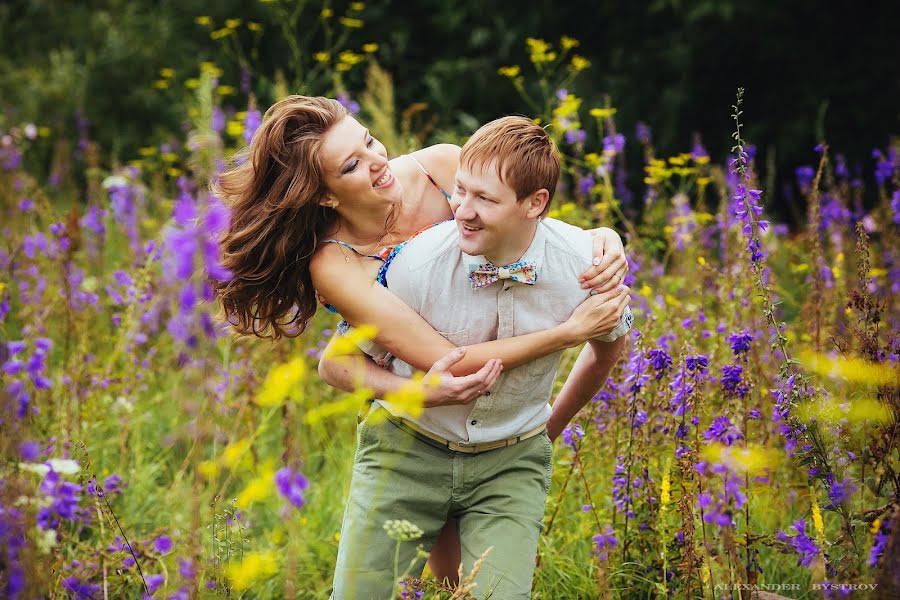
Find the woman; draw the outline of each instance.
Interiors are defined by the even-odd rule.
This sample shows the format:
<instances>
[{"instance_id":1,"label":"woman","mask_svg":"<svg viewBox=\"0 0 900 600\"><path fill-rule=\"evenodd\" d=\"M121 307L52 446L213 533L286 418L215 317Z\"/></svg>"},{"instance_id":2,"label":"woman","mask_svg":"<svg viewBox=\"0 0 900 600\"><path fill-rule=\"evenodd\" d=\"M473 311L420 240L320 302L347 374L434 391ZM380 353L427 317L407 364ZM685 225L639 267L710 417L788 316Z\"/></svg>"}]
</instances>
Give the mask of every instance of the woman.
<instances>
[{"instance_id":1,"label":"woman","mask_svg":"<svg viewBox=\"0 0 900 600\"><path fill-rule=\"evenodd\" d=\"M437 145L389 161L384 147L336 101L328 99L293 96L273 104L251 142L247 159L219 177L212 190L232 208L232 222L223 239L224 265L235 277L217 288L227 315L241 332L272 338L301 333L317 309L317 290L351 325L372 324L377 328L376 342L416 368L444 375L427 400L428 405L468 402L493 385L503 368L511 368L611 331L616 321L598 297L584 302L567 321L547 331L475 345L450 355L454 345L376 281L389 250L422 229L453 217L447 190L454 180L460 148L450 145ZM605 292L618 286L627 268L620 240L613 230L598 230L594 266L582 275L583 287ZM431 565L437 577L454 579L460 549L453 529L447 528L433 551ZM379 395L397 386L390 374L370 361L365 364L364 383ZM326 379L341 381L341 376L325 372Z\"/></svg>"}]
</instances>

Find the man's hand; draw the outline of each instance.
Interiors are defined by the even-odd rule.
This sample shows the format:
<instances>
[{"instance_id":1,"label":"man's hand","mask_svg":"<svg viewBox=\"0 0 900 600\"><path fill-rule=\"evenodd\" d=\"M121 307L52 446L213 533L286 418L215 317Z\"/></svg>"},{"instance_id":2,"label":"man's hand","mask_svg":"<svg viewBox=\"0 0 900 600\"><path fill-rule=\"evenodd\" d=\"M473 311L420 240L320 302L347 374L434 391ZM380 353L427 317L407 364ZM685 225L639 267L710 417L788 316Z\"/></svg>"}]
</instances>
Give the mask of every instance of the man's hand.
<instances>
[{"instance_id":1,"label":"man's hand","mask_svg":"<svg viewBox=\"0 0 900 600\"><path fill-rule=\"evenodd\" d=\"M593 238L593 265L583 272L579 278L583 289L593 288L597 292L604 292L613 290L618 284L622 283L628 271L628 265L622 241L619 235L613 230L609 228L601 228L591 231Z\"/></svg>"},{"instance_id":2,"label":"man's hand","mask_svg":"<svg viewBox=\"0 0 900 600\"><path fill-rule=\"evenodd\" d=\"M606 335L613 331L630 301L630 289L626 286L620 286L612 290L593 295L576 307L569 319L561 325L569 329L573 347L587 340Z\"/></svg>"},{"instance_id":3,"label":"man's hand","mask_svg":"<svg viewBox=\"0 0 900 600\"><path fill-rule=\"evenodd\" d=\"M431 407L467 404L475 400L490 390L502 372L503 368L502 362L498 359L491 359L479 370L471 375L456 377L449 372L450 367L462 359L466 351L465 347L460 347L452 350L433 364L423 380L426 391L425 407Z\"/></svg>"}]
</instances>

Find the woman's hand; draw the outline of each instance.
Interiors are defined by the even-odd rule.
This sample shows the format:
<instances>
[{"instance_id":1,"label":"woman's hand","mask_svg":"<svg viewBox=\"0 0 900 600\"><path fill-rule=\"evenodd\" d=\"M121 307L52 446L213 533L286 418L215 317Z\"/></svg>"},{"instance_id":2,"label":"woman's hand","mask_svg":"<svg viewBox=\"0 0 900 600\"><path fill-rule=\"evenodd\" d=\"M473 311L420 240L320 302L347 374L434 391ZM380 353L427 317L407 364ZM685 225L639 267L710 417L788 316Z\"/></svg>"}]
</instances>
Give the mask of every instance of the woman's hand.
<instances>
[{"instance_id":1,"label":"woman's hand","mask_svg":"<svg viewBox=\"0 0 900 600\"><path fill-rule=\"evenodd\" d=\"M592 230L593 240L593 265L581 274L579 280L583 289L593 288L597 292L605 292L613 289L622 282L628 271L628 265L621 237L613 230L605 227Z\"/></svg>"},{"instance_id":2,"label":"woman's hand","mask_svg":"<svg viewBox=\"0 0 900 600\"><path fill-rule=\"evenodd\" d=\"M460 347L452 350L433 364L423 380L426 391L425 407L431 407L467 404L475 400L490 390L502 372L503 367L500 359L491 359L478 371L470 375L457 377L453 376L449 371L450 367L462 359L466 351L466 347Z\"/></svg>"},{"instance_id":3,"label":"woman's hand","mask_svg":"<svg viewBox=\"0 0 900 600\"><path fill-rule=\"evenodd\" d=\"M572 347L587 340L609 334L617 325L625 309L630 302L630 288L623 285L606 292L596 294L583 301L573 312L569 319L560 326L568 328Z\"/></svg>"}]
</instances>

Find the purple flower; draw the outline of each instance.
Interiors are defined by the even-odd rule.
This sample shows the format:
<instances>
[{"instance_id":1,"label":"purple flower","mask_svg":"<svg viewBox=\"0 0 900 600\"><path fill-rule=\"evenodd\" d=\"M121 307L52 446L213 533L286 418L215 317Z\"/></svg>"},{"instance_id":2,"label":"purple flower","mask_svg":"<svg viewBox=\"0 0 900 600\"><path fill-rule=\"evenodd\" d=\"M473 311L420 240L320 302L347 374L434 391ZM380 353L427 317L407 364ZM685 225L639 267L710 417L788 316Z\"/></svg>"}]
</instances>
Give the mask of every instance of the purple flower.
<instances>
[{"instance_id":1,"label":"purple flower","mask_svg":"<svg viewBox=\"0 0 900 600\"><path fill-rule=\"evenodd\" d=\"M626 141L624 135L619 133L612 136L605 136L603 139L603 151L617 154L624 151Z\"/></svg>"},{"instance_id":2,"label":"purple flower","mask_svg":"<svg viewBox=\"0 0 900 600\"><path fill-rule=\"evenodd\" d=\"M70 593L70 595L80 600L85 600L94 599L100 591L100 585L87 582L82 582L78 577L73 575L62 580L61 584L63 589Z\"/></svg>"},{"instance_id":3,"label":"purple flower","mask_svg":"<svg viewBox=\"0 0 900 600\"><path fill-rule=\"evenodd\" d=\"M704 355L698 355L696 356L690 356L686 357L686 366L689 371L697 371L700 373L705 373L708 369L708 357Z\"/></svg>"},{"instance_id":4,"label":"purple flower","mask_svg":"<svg viewBox=\"0 0 900 600\"><path fill-rule=\"evenodd\" d=\"M672 358L662 349L656 348L650 350L647 355L647 357L653 367L656 371L656 379L659 380L667 371L671 370Z\"/></svg>"},{"instance_id":5,"label":"purple flower","mask_svg":"<svg viewBox=\"0 0 900 600\"><path fill-rule=\"evenodd\" d=\"M812 166L805 165L805 166L796 167L795 172L798 186L804 193L808 193L815 175L816 171Z\"/></svg>"},{"instance_id":6,"label":"purple flower","mask_svg":"<svg viewBox=\"0 0 900 600\"><path fill-rule=\"evenodd\" d=\"M172 541L168 535L163 534L154 540L153 545L154 550L158 553L163 555L168 553L172 550L173 546Z\"/></svg>"},{"instance_id":7,"label":"purple flower","mask_svg":"<svg viewBox=\"0 0 900 600\"><path fill-rule=\"evenodd\" d=\"M583 438L585 433L582 426L578 424L573 425L569 423L564 429L561 434L564 443L575 449L576 445L576 440Z\"/></svg>"},{"instance_id":8,"label":"purple flower","mask_svg":"<svg viewBox=\"0 0 900 600\"><path fill-rule=\"evenodd\" d=\"M196 569L193 562L190 558L182 558L178 558L178 570L181 577L187 580L192 580L196 575Z\"/></svg>"},{"instance_id":9,"label":"purple flower","mask_svg":"<svg viewBox=\"0 0 900 600\"><path fill-rule=\"evenodd\" d=\"M866 564L870 567L877 565L884 552L889 536L891 526L891 522L889 518L882 518L879 528L874 537L873 545L870 550L869 557Z\"/></svg>"},{"instance_id":10,"label":"purple flower","mask_svg":"<svg viewBox=\"0 0 900 600\"><path fill-rule=\"evenodd\" d=\"M830 483L829 496L831 502L828 506L829 508L833 508L840 504L844 503L849 500L858 487L848 478L839 482L835 480Z\"/></svg>"},{"instance_id":11,"label":"purple flower","mask_svg":"<svg viewBox=\"0 0 900 600\"><path fill-rule=\"evenodd\" d=\"M749 389L747 386L742 384L742 376L743 370L741 365L736 364L734 365L724 365L722 368L722 376L721 381L724 390L741 398L743 398Z\"/></svg>"},{"instance_id":12,"label":"purple flower","mask_svg":"<svg viewBox=\"0 0 900 600\"><path fill-rule=\"evenodd\" d=\"M603 532L597 534L592 538L595 545L595 550L599 555L600 559L603 560L607 558L609 550L618 546L618 541L614 534L614 531L611 525L605 525Z\"/></svg>"},{"instance_id":13,"label":"purple flower","mask_svg":"<svg viewBox=\"0 0 900 600\"><path fill-rule=\"evenodd\" d=\"M638 122L636 125L636 137L640 143L646 145L652 143L652 135L650 127L646 124L642 122Z\"/></svg>"},{"instance_id":14,"label":"purple flower","mask_svg":"<svg viewBox=\"0 0 900 600\"><path fill-rule=\"evenodd\" d=\"M733 444L737 440L743 439L743 435L731 422L726 416L720 416L715 418L713 422L707 430L703 433L703 437L706 439L707 443L718 442L728 446Z\"/></svg>"},{"instance_id":15,"label":"purple flower","mask_svg":"<svg viewBox=\"0 0 900 600\"><path fill-rule=\"evenodd\" d=\"M347 94L342 93L337 96L337 100L350 114L354 114L358 113L360 109L360 105L355 101L350 98Z\"/></svg>"},{"instance_id":16,"label":"purple flower","mask_svg":"<svg viewBox=\"0 0 900 600\"><path fill-rule=\"evenodd\" d=\"M253 136L262 123L262 116L259 110L254 109L247 111L244 123L244 129L243 136L246 144L250 144Z\"/></svg>"},{"instance_id":17,"label":"purple flower","mask_svg":"<svg viewBox=\"0 0 900 600\"><path fill-rule=\"evenodd\" d=\"M303 491L309 486L308 481L301 473L293 471L288 467L284 467L275 474L274 478L276 486L280 494L286 498L291 504L298 508L302 507L304 503Z\"/></svg>"},{"instance_id":18,"label":"purple flower","mask_svg":"<svg viewBox=\"0 0 900 600\"><path fill-rule=\"evenodd\" d=\"M161 574L154 574L152 575L148 575L145 579L149 594L151 597L155 593L165 580L164 576Z\"/></svg>"},{"instance_id":19,"label":"purple flower","mask_svg":"<svg viewBox=\"0 0 900 600\"><path fill-rule=\"evenodd\" d=\"M809 567L815 557L819 554L820 550L813 540L806 535L805 528L805 523L802 519L798 519L793 522L792 527L797 533L792 536L787 534L780 530L776 534L777 539L793 547L794 551L800 555L798 562L799 566Z\"/></svg>"},{"instance_id":20,"label":"purple flower","mask_svg":"<svg viewBox=\"0 0 900 600\"><path fill-rule=\"evenodd\" d=\"M567 143L571 145L579 144L583 144L586 139L586 131L582 129L570 129L565 132L565 138Z\"/></svg>"},{"instance_id":21,"label":"purple flower","mask_svg":"<svg viewBox=\"0 0 900 600\"><path fill-rule=\"evenodd\" d=\"M219 134L223 131L225 127L226 117L223 111L218 107L213 107L211 115L210 126L213 131Z\"/></svg>"},{"instance_id":22,"label":"purple flower","mask_svg":"<svg viewBox=\"0 0 900 600\"><path fill-rule=\"evenodd\" d=\"M740 332L729 335L729 342L734 355L737 357L748 352L750 349L750 343L754 338L753 334L745 329Z\"/></svg>"}]
</instances>

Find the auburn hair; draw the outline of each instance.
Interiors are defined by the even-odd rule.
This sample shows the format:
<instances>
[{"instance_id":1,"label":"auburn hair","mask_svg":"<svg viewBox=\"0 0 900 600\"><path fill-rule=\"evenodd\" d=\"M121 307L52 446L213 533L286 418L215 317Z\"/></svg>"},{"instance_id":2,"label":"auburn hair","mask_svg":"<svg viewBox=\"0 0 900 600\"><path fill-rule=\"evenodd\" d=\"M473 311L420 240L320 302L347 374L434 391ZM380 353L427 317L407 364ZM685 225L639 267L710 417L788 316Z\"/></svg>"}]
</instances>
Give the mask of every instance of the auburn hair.
<instances>
[{"instance_id":1,"label":"auburn hair","mask_svg":"<svg viewBox=\"0 0 900 600\"><path fill-rule=\"evenodd\" d=\"M337 100L320 97L290 96L270 106L249 145L232 159L232 165L209 185L212 192L231 209L230 225L220 239L222 265L234 275L229 281L213 283L227 318L239 333L273 339L300 335L315 312L317 300L309 269L310 261L321 239L338 218L336 212L319 204L327 191L319 153L323 136L349 113Z\"/></svg>"},{"instance_id":2,"label":"auburn hair","mask_svg":"<svg viewBox=\"0 0 900 600\"><path fill-rule=\"evenodd\" d=\"M547 189L551 201L560 175L560 162L556 145L543 128L530 119L520 116L506 116L490 122L480 127L464 145L460 155L460 165L470 171L485 168L494 161L498 176L502 182L512 188L519 202L539 189ZM550 209L548 201L544 214Z\"/></svg>"}]
</instances>

